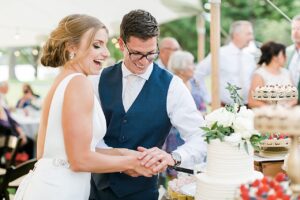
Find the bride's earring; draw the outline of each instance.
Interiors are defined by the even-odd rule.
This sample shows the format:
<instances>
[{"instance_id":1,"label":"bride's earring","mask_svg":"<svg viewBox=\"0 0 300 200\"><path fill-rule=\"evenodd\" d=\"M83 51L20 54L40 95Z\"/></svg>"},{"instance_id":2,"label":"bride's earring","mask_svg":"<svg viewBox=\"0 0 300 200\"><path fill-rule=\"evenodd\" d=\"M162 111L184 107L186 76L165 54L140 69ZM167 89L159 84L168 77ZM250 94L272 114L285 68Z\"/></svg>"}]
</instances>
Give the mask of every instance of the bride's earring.
<instances>
[{"instance_id":1,"label":"bride's earring","mask_svg":"<svg viewBox=\"0 0 300 200\"><path fill-rule=\"evenodd\" d=\"M74 52L70 52L69 57L70 61L71 60L75 57L75 53Z\"/></svg>"}]
</instances>

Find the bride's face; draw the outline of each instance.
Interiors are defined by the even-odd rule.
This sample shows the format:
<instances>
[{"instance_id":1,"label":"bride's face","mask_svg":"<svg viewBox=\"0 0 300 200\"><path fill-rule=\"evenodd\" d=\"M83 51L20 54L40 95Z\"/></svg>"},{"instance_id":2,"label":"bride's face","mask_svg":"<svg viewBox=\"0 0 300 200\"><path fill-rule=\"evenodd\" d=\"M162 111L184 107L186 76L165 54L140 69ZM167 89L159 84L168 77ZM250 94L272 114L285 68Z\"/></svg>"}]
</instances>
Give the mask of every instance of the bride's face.
<instances>
[{"instance_id":1,"label":"bride's face","mask_svg":"<svg viewBox=\"0 0 300 200\"><path fill-rule=\"evenodd\" d=\"M104 29L99 29L95 34L91 41L90 39L92 31L92 30L87 31L82 37L80 44L76 52L76 60L78 61L79 67L82 72L87 75L95 75L99 73L103 66L104 62L109 56L110 54L107 48L108 36L108 32Z\"/></svg>"}]
</instances>

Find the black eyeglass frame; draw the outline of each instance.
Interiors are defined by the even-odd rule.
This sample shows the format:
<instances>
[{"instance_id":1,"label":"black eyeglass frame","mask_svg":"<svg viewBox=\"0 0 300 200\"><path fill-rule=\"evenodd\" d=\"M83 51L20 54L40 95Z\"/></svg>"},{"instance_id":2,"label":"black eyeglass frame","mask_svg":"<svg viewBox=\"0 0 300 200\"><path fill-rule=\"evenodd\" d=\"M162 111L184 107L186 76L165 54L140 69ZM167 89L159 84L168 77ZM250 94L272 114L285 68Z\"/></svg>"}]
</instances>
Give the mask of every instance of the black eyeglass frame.
<instances>
[{"instance_id":1,"label":"black eyeglass frame","mask_svg":"<svg viewBox=\"0 0 300 200\"><path fill-rule=\"evenodd\" d=\"M160 50L159 52L159 48L157 45L157 51L152 53L150 52L146 54L140 53L135 53L131 52L125 42L124 44L129 54L129 58L134 62L141 60L145 57L148 61L148 62L152 62L159 56ZM140 56L139 58L133 59L132 60L132 55ZM155 55L154 58L150 59L147 57L150 55Z\"/></svg>"}]
</instances>

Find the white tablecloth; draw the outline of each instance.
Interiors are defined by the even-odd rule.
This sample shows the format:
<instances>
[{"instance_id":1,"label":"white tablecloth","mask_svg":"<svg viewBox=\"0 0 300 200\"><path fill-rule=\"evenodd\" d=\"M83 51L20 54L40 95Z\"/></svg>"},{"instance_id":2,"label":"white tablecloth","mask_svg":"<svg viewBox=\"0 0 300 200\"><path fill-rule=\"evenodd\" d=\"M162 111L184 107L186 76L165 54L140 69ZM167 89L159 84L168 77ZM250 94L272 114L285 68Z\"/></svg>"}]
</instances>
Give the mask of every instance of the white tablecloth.
<instances>
[{"instance_id":1,"label":"white tablecloth","mask_svg":"<svg viewBox=\"0 0 300 200\"><path fill-rule=\"evenodd\" d=\"M26 115L20 112L16 112L11 114L14 119L18 122L25 133L28 137L34 140L35 140L38 132L39 122L40 122L40 118L39 114L30 115L26 116Z\"/></svg>"}]
</instances>

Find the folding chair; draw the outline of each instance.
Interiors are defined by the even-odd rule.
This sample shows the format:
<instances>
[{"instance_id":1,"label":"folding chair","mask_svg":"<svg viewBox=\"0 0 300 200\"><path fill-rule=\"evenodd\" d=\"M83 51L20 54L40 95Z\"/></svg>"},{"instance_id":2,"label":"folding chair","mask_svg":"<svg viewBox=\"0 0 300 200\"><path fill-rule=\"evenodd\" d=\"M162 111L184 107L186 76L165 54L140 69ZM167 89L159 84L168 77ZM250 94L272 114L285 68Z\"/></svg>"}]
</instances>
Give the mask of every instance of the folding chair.
<instances>
[{"instance_id":1,"label":"folding chair","mask_svg":"<svg viewBox=\"0 0 300 200\"><path fill-rule=\"evenodd\" d=\"M19 148L21 144L21 139L18 137L11 135L0 135L0 167L6 169L13 165L15 165L16 156ZM9 156L6 155L9 154ZM1 176L1 171L0 174Z\"/></svg>"},{"instance_id":2,"label":"folding chair","mask_svg":"<svg viewBox=\"0 0 300 200\"><path fill-rule=\"evenodd\" d=\"M8 189L10 188L14 188L17 189L24 175L26 175L30 170L34 168L34 164L35 164L37 160L35 159L31 159L17 166L12 166L7 169L5 174L0 176L1 178L2 176L2 182L0 185L0 199L10 200Z\"/></svg>"}]
</instances>

